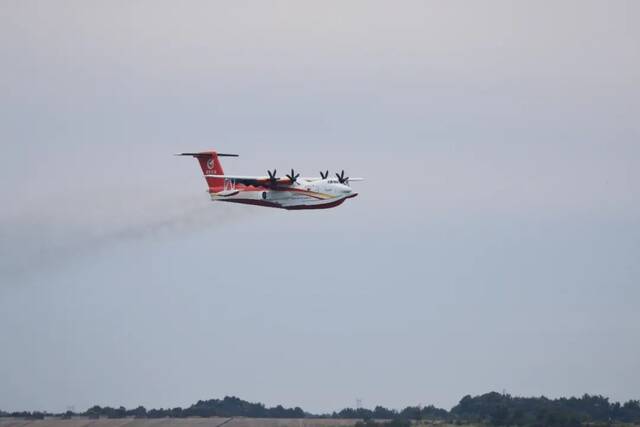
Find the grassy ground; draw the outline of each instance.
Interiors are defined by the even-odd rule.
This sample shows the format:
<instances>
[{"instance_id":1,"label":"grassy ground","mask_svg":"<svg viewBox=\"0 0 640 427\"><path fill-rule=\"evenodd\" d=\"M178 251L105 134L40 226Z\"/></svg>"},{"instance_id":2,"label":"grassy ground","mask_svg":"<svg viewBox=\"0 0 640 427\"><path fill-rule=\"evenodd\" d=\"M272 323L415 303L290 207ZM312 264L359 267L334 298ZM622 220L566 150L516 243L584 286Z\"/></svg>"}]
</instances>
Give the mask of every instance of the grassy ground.
<instances>
[{"instance_id":1,"label":"grassy ground","mask_svg":"<svg viewBox=\"0 0 640 427\"><path fill-rule=\"evenodd\" d=\"M254 418L234 417L230 422L228 418L213 417L209 418L173 418L151 419L136 419L132 418L112 419L103 418L99 419L91 419L84 417L75 417L71 419L49 418L42 420L27 420L16 418L0 418L0 427L217 427L224 423L224 427L351 427L359 420L349 419L294 419Z\"/></svg>"}]
</instances>

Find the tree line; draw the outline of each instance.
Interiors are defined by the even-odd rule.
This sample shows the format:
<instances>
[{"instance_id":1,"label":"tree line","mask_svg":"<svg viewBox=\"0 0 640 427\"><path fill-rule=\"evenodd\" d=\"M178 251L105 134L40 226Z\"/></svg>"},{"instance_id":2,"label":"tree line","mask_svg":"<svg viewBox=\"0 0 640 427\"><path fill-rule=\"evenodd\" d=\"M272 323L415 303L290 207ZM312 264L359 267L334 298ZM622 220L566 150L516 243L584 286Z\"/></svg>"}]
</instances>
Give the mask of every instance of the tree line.
<instances>
[{"instance_id":1,"label":"tree line","mask_svg":"<svg viewBox=\"0 0 640 427\"><path fill-rule=\"evenodd\" d=\"M506 394L491 392L480 396L472 397L467 394L449 413L450 419L486 423L498 426L545 426L578 427L584 424L640 423L640 400L630 400L623 404L616 402L610 402L608 398L598 395L585 394L579 398L574 397L568 398L549 399L545 397L516 397Z\"/></svg>"},{"instance_id":2,"label":"tree line","mask_svg":"<svg viewBox=\"0 0 640 427\"><path fill-rule=\"evenodd\" d=\"M359 427L409 427L412 421L444 421L457 424L481 424L497 426L556 427L579 427L586 424L636 423L640 425L640 400L630 400L624 403L611 402L605 396L585 394L581 397L551 399L544 397L514 397L508 394L492 392L477 396L465 395L450 411L432 406L409 406L401 410L389 409L378 405L374 409L360 408L346 408L330 414L314 414L303 411L300 407L286 408L280 405L269 408L261 403L252 403L236 397L226 397L222 399L201 400L186 408L177 407L171 408L147 409L141 406L131 409L95 405L82 413L67 412L62 414L52 414L44 412L0 412L0 416L5 416L38 419L47 416L60 416L68 418L81 415L93 418L123 418L127 417L142 418L231 417L276 418L344 418L362 420L355 425ZM379 420L390 420L382 424Z\"/></svg>"},{"instance_id":3,"label":"tree line","mask_svg":"<svg viewBox=\"0 0 640 427\"><path fill-rule=\"evenodd\" d=\"M401 410L390 409L380 406L376 406L373 410L364 408L346 408L337 412L333 412L329 417L336 418L361 419L366 421L375 419L388 420L394 420L398 419L407 420L447 420L449 414L447 410L430 405L425 407L413 406L409 406Z\"/></svg>"},{"instance_id":4,"label":"tree line","mask_svg":"<svg viewBox=\"0 0 640 427\"><path fill-rule=\"evenodd\" d=\"M303 418L308 415L299 407L291 408L285 408L280 405L268 408L263 404L249 402L236 397L227 396L223 399L200 400L196 403L186 408L181 407L152 409L148 410L141 406L134 409L128 410L123 407L117 408L94 406L85 411L85 415L96 418L102 416L109 418L137 417L142 418L163 418L170 417L174 418L197 417L241 417L264 418Z\"/></svg>"}]
</instances>

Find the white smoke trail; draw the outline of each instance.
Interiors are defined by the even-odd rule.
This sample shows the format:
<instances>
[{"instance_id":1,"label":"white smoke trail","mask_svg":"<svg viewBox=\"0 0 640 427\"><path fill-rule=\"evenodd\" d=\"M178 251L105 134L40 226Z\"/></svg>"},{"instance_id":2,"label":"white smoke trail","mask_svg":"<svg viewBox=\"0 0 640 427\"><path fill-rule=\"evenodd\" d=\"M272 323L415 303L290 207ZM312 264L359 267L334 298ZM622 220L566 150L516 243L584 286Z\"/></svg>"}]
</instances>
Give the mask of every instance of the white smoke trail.
<instances>
[{"instance_id":1,"label":"white smoke trail","mask_svg":"<svg viewBox=\"0 0 640 427\"><path fill-rule=\"evenodd\" d=\"M202 230L223 226L250 216L255 212L255 208L236 205L229 206L222 203L212 204L205 195L175 196L163 195L159 200L147 195L144 199L122 196L108 203L96 202L90 197L82 198L51 200L25 206L2 219L2 227L0 231L0 281L6 283L34 276L47 269L66 264L73 260L100 252L128 241L157 238L175 238Z\"/></svg>"}]
</instances>

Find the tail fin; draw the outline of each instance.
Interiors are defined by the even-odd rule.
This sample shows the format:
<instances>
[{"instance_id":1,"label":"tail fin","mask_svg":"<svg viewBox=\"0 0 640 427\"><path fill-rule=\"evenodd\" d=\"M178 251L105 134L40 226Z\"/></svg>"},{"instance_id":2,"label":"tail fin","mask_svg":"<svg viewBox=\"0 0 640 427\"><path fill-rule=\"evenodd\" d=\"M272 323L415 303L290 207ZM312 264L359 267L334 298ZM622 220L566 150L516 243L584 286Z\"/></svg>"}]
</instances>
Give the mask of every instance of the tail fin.
<instances>
[{"instance_id":1,"label":"tail fin","mask_svg":"<svg viewBox=\"0 0 640 427\"><path fill-rule=\"evenodd\" d=\"M197 159L204 175L209 189L216 189L217 192L224 187L224 178L207 177L206 175L224 175L224 171L218 157L238 157L238 154L228 154L218 153L214 151L206 151L208 152L186 153L180 153L175 155L186 156L191 156Z\"/></svg>"}]
</instances>

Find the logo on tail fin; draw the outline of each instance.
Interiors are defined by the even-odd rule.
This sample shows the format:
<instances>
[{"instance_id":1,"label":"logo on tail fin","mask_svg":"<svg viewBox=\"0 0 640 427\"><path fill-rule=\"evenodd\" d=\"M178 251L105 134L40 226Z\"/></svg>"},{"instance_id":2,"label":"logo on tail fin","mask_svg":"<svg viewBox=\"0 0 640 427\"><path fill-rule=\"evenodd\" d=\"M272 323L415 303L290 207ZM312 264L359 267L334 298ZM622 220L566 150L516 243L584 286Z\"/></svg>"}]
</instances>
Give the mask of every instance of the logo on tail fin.
<instances>
[{"instance_id":1,"label":"logo on tail fin","mask_svg":"<svg viewBox=\"0 0 640 427\"><path fill-rule=\"evenodd\" d=\"M214 161L212 157L208 159L207 164L207 168L211 170L212 169L214 168Z\"/></svg>"}]
</instances>

